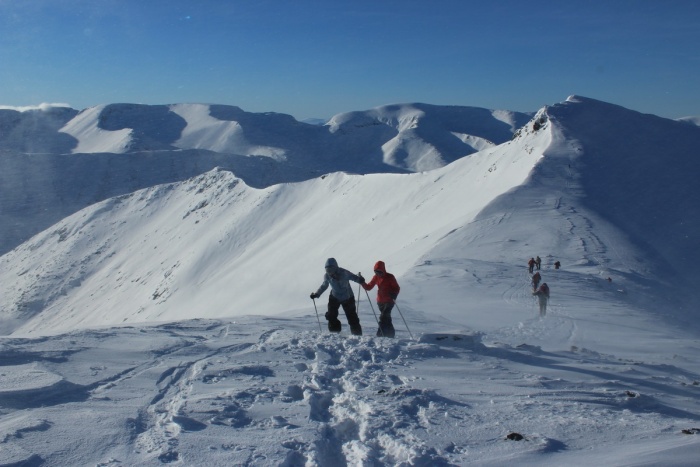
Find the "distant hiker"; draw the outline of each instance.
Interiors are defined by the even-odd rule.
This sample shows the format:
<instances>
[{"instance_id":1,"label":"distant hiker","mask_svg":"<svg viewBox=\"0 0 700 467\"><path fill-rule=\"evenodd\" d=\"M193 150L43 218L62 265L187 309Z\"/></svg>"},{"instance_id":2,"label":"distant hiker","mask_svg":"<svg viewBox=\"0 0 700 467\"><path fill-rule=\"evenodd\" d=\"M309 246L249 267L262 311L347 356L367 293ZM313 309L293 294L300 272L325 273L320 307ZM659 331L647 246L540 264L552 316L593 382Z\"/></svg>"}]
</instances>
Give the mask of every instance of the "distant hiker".
<instances>
[{"instance_id":1,"label":"distant hiker","mask_svg":"<svg viewBox=\"0 0 700 467\"><path fill-rule=\"evenodd\" d=\"M383 261L377 261L374 267L374 275L369 283L363 283L362 286L367 291L372 290L376 284L378 288L376 301L380 312L379 325L376 335L379 337L388 337L393 338L395 335L395 330L392 323L391 312L394 306L394 303L399 293L400 288L396 280L395 276L387 272Z\"/></svg>"},{"instance_id":2,"label":"distant hiker","mask_svg":"<svg viewBox=\"0 0 700 467\"><path fill-rule=\"evenodd\" d=\"M541 280L541 276L539 272L536 272L532 277L532 281L533 291L536 291Z\"/></svg>"},{"instance_id":3,"label":"distant hiker","mask_svg":"<svg viewBox=\"0 0 700 467\"><path fill-rule=\"evenodd\" d=\"M541 266L541 259L538 255L535 260L536 268L538 270L540 270Z\"/></svg>"},{"instance_id":4,"label":"distant hiker","mask_svg":"<svg viewBox=\"0 0 700 467\"><path fill-rule=\"evenodd\" d=\"M554 264L555 269L559 269L561 265L562 264L558 261L557 260Z\"/></svg>"},{"instance_id":5,"label":"distant hiker","mask_svg":"<svg viewBox=\"0 0 700 467\"><path fill-rule=\"evenodd\" d=\"M539 305L539 312L541 317L546 315L546 309L550 294L548 284L544 283L532 294L538 297Z\"/></svg>"},{"instance_id":6,"label":"distant hiker","mask_svg":"<svg viewBox=\"0 0 700 467\"><path fill-rule=\"evenodd\" d=\"M529 273L532 273L535 265L535 260L534 258L530 258L530 259L527 264L528 264L528 269Z\"/></svg>"},{"instance_id":7,"label":"distant hiker","mask_svg":"<svg viewBox=\"0 0 700 467\"><path fill-rule=\"evenodd\" d=\"M331 290L329 294L328 311L325 315L328 322L328 328L330 332L339 333L342 327L338 318L341 304L344 310L352 335L362 335L362 330L356 308L354 294L349 283L349 279L360 284L364 283L364 278L358 276L345 269L339 267L337 261L333 258L329 258L325 264L325 271L323 282L316 292L310 294L311 299L319 298L330 284Z\"/></svg>"}]
</instances>

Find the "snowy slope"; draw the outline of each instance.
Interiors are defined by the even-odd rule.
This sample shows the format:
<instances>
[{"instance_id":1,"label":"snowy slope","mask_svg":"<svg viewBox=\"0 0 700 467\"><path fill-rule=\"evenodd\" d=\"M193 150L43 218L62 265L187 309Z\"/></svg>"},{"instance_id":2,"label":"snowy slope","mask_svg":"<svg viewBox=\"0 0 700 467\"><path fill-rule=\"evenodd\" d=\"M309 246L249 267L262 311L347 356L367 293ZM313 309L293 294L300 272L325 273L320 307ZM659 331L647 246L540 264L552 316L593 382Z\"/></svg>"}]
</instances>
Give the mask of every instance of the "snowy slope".
<instances>
[{"instance_id":1,"label":"snowy slope","mask_svg":"<svg viewBox=\"0 0 700 467\"><path fill-rule=\"evenodd\" d=\"M302 183L277 185L264 189L252 189L226 171L217 170L179 184L160 186L102 202L78 212L2 258L4 272L21 278L14 281L14 292L3 293L3 308L15 317L30 317L41 311L36 322L26 324L23 329L64 330L97 324L187 318L204 295L212 298L204 317L228 316L236 307L257 314L278 313L280 309L303 307L307 300L299 288L302 277L310 290L315 289L320 267L328 256L353 259L353 269L372 264L379 253L390 260L399 274L407 270L443 236L469 222L491 200L524 180L540 155L506 147L496 156L484 153L427 173L404 175L379 174L360 176L337 173ZM256 287L263 276L275 286L275 302L261 301ZM42 313L45 309L83 310L69 315ZM219 293L235 284L235 298ZM498 162L505 168L499 175L488 170ZM478 184L463 183L478 176L486 179ZM21 274L27 268L36 272L30 275ZM36 253L43 249L52 259ZM546 132L535 137L547 139ZM72 258L82 258L77 264Z\"/></svg>"},{"instance_id":2,"label":"snowy slope","mask_svg":"<svg viewBox=\"0 0 700 467\"><path fill-rule=\"evenodd\" d=\"M133 130L128 128L124 128L112 131L101 128L99 124L99 118L106 106L97 106L85 110L81 112L74 118L67 123L60 131L71 136L77 140L78 145L71 151L75 153L123 153L127 151L131 143Z\"/></svg>"},{"instance_id":3,"label":"snowy slope","mask_svg":"<svg viewBox=\"0 0 700 467\"><path fill-rule=\"evenodd\" d=\"M527 114L465 107L429 106L422 104L407 104L383 107L353 114L366 116L329 127L300 123L290 116L276 113L251 113L234 106L194 104L161 105L111 104L86 109L79 113L72 109L51 107L26 111L0 110L0 255L70 214L99 201L163 183L181 181L217 167L225 167L251 186L260 188L280 183L307 180L326 173L341 171L356 173L398 173L435 168L481 149L510 139L513 132L529 118ZM396 120L414 120L411 130L396 125Z\"/></svg>"},{"instance_id":4,"label":"snowy slope","mask_svg":"<svg viewBox=\"0 0 700 467\"><path fill-rule=\"evenodd\" d=\"M467 261L498 261L515 266L538 253L550 264L557 259L601 280L610 277L640 291L634 295L645 307L656 307L661 300L675 308L678 319L689 319L683 283L665 279L688 275L700 252L670 249L663 239L679 234L673 223L655 228L654 234L637 232L635 222L649 214L646 202L635 207L626 194L649 191L649 180L658 174L641 171L623 186L599 182L603 178L624 171L628 163L626 154L616 154L617 164L590 164L596 158L608 159L605 147L594 146L589 134L601 106L609 113L606 103L575 97L566 102L543 110L512 141L429 172L403 175L379 174L360 176L337 173L300 183L275 185L262 189L251 188L228 171L216 170L178 184L158 186L102 202L71 216L2 258L3 309L8 323L20 320L22 330L62 331L79 326L188 318L196 304L206 300L209 308L197 314L203 317L226 317L234 308L261 315L304 307L305 299L298 286L315 290L319 266L331 255L352 270L363 270L382 257L399 274L419 274L441 258L463 257ZM667 210L656 217L683 217L690 227L698 221L691 202L680 198L698 191L689 174L656 198L675 197L684 211ZM635 147L638 167L654 167L657 147L647 141L648 153ZM681 152L673 172L691 174L697 162ZM260 300L258 288L264 275L276 290L273 299ZM665 119L655 119L677 131L695 128ZM692 148L694 133L679 140ZM74 310L69 316L44 310ZM234 286L234 297L218 292ZM620 108L624 117L637 114ZM632 127L639 128L647 121L643 118ZM648 291L650 281L656 282L654 291ZM664 258L686 258L669 263ZM612 129L613 116L604 131ZM676 244L683 247L682 234ZM588 124L574 127L578 120Z\"/></svg>"},{"instance_id":5,"label":"snowy slope","mask_svg":"<svg viewBox=\"0 0 700 467\"><path fill-rule=\"evenodd\" d=\"M311 155L318 161L330 156L323 156L324 151L339 159L372 153L385 144L392 148L384 156L385 161L399 167L417 171L435 168L489 145L499 144L510 139L513 133L531 117L526 113L457 106L439 106L415 103L391 105L336 115L324 126L302 123L287 115L275 113L250 113L233 106L198 104L178 104L167 106L128 104L111 104L85 109L58 131L74 137L78 144L72 148L72 153L120 153L172 149L203 149L221 153L268 157L280 161L294 159L297 163ZM348 154L346 147L348 133L352 133L354 153ZM4 149L17 149L11 145L4 145ZM408 157L397 157L398 151Z\"/></svg>"},{"instance_id":6,"label":"snowy slope","mask_svg":"<svg viewBox=\"0 0 700 467\"><path fill-rule=\"evenodd\" d=\"M658 255L654 260L658 269L653 274L660 280L680 281L685 287L700 280L697 265L700 260L700 251L697 247L696 235L700 228L700 209L697 202L700 197L700 186L696 180L700 167L700 160L697 156L700 145L700 127L680 123L676 121L631 111L615 105L578 96L574 96L557 108L556 117L561 123L565 137L575 137L583 154L578 161L572 161L572 171L581 173L582 189L586 195L585 204L590 208L621 228L635 244L642 246L647 254L654 252Z\"/></svg>"},{"instance_id":7,"label":"snowy slope","mask_svg":"<svg viewBox=\"0 0 700 467\"><path fill-rule=\"evenodd\" d=\"M177 147L185 149L206 149L216 152L232 153L246 155L259 155L282 161L286 158L284 149L267 146L259 146L251 144L247 139L242 125L236 121L224 121L217 119L210 115L210 106L204 105L181 104L170 106L171 111L182 117L188 123L183 131L179 140L174 143Z\"/></svg>"},{"instance_id":8,"label":"snowy slope","mask_svg":"<svg viewBox=\"0 0 700 467\"><path fill-rule=\"evenodd\" d=\"M422 321L420 337L412 341L402 329L397 340L318 333L313 312L302 316L238 317L232 320L201 320L76 331L56 337L32 339L1 339L0 422L0 465L136 465L367 466L465 466L538 465L695 466L700 439L697 433L700 381L696 359L685 360L698 346L683 350L670 360L657 345L657 352L630 359L595 351L595 347L546 350L527 343L529 328L553 332L565 317L555 314L541 321L524 312L520 344L495 343L475 332L431 333L436 321ZM655 348L653 341L636 341L637 348ZM506 439L513 432L525 438L519 441ZM415 331L419 324L407 316ZM369 320L369 310L360 315Z\"/></svg>"},{"instance_id":9,"label":"snowy slope","mask_svg":"<svg viewBox=\"0 0 700 467\"><path fill-rule=\"evenodd\" d=\"M530 116L514 112L489 110L480 108L452 106L436 106L424 104L405 104L384 106L362 112L350 112L334 116L327 124L331 133L355 136L370 130L382 135L380 139L384 162L392 166L409 168L414 171L430 170L442 166L468 154L503 143L511 138L514 132L527 122Z\"/></svg>"},{"instance_id":10,"label":"snowy slope","mask_svg":"<svg viewBox=\"0 0 700 467\"><path fill-rule=\"evenodd\" d=\"M700 441L700 339L694 293L677 280L688 272L677 251L662 240L678 227L670 221L649 232L637 231L645 213L697 222L698 210L682 196L696 199L694 137L687 123L666 121L579 96L544 109L511 140L425 173L353 175L338 172L303 182L254 188L224 169L214 170L182 182L149 188L101 202L82 210L0 258L0 306L3 332L16 334L0 339L0 464L15 465L387 465L696 465ZM331 255L350 271L370 274L373 262L381 258L403 287L393 314L398 339L376 339L371 294L358 294L364 337L330 335L322 328L327 294L312 303L307 295L321 283L324 260ZM553 291L547 315L537 316L525 262L537 254L543 258L542 275ZM662 187L678 201L672 204L649 182L665 171L670 161L676 185ZM638 144L623 144L636 130L651 133ZM513 431L525 437L519 442L505 438ZM640 203L630 203L628 193L640 195Z\"/></svg>"}]
</instances>

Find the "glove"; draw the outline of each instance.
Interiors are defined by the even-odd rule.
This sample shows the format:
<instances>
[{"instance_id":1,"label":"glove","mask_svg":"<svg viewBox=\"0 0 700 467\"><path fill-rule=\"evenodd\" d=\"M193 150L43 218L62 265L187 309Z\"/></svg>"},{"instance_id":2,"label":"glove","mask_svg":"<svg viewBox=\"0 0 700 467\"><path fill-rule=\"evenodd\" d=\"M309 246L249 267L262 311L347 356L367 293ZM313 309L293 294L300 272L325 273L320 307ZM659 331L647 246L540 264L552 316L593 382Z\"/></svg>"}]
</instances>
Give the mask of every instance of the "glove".
<instances>
[{"instance_id":1,"label":"glove","mask_svg":"<svg viewBox=\"0 0 700 467\"><path fill-rule=\"evenodd\" d=\"M314 299L320 297L315 293L311 293L310 296L311 299Z\"/></svg>"},{"instance_id":2,"label":"glove","mask_svg":"<svg viewBox=\"0 0 700 467\"><path fill-rule=\"evenodd\" d=\"M358 272L359 279L360 277L360 282L361 284L365 284L366 283L365 279L360 272L359 274Z\"/></svg>"},{"instance_id":3,"label":"glove","mask_svg":"<svg viewBox=\"0 0 700 467\"><path fill-rule=\"evenodd\" d=\"M398 295L399 294L390 294L390 297L393 298L391 299L395 301L397 299Z\"/></svg>"}]
</instances>

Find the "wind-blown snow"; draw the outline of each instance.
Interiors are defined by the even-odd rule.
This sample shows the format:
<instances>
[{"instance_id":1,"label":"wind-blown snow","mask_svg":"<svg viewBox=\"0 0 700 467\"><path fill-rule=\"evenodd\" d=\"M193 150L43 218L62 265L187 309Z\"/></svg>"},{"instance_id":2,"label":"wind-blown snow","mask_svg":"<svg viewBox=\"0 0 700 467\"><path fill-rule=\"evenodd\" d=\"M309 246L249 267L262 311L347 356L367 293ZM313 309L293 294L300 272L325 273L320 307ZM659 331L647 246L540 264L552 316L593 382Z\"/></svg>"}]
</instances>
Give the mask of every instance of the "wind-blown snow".
<instances>
[{"instance_id":1,"label":"wind-blown snow","mask_svg":"<svg viewBox=\"0 0 700 467\"><path fill-rule=\"evenodd\" d=\"M111 198L81 210L0 258L0 329L9 336L0 339L0 465L403 465L695 465L700 447L700 335L695 293L683 282L700 258L687 242L698 220L695 152L700 129L578 96L542 110L508 142L490 147L434 170L419 173L358 175L336 172L305 181L255 188L225 169L212 170L182 182L156 186ZM374 294L358 291L358 308L365 336L349 336L344 316L341 336L325 332L325 295L313 302L307 297L322 281L324 261L332 255L346 268L369 277L374 261L383 259L402 287L393 315L397 339L376 338ZM525 261L536 254L543 258L542 275L553 291L546 316L537 313ZM667 170L675 179L662 193L651 184ZM645 224L645 214L656 217L657 225Z\"/></svg>"},{"instance_id":2,"label":"wind-blown snow","mask_svg":"<svg viewBox=\"0 0 700 467\"><path fill-rule=\"evenodd\" d=\"M700 117L696 116L690 116L686 117L683 117L677 120L684 122L685 122L699 126L700 126Z\"/></svg>"},{"instance_id":3,"label":"wind-blown snow","mask_svg":"<svg viewBox=\"0 0 700 467\"><path fill-rule=\"evenodd\" d=\"M42 111L51 110L57 107L60 108L68 108L71 106L66 103L41 103L41 104L30 106L12 106L0 105L0 110L14 110L20 112L24 112L28 111L37 110Z\"/></svg>"}]
</instances>

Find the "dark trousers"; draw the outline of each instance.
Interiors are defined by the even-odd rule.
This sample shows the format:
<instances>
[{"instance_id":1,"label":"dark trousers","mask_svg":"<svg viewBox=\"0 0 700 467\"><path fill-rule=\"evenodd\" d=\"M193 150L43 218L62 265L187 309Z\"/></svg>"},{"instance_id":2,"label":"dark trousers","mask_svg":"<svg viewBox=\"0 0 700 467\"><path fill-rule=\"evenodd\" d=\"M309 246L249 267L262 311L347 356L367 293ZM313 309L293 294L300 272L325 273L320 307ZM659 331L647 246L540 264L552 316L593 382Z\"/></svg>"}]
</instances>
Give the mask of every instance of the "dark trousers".
<instances>
[{"instance_id":1,"label":"dark trousers","mask_svg":"<svg viewBox=\"0 0 700 467\"><path fill-rule=\"evenodd\" d=\"M391 312L395 304L390 302L388 303L377 303L378 308L380 312L379 324L379 328L376 334L377 337L388 337L393 338L395 335L395 330L392 323Z\"/></svg>"},{"instance_id":2,"label":"dark trousers","mask_svg":"<svg viewBox=\"0 0 700 467\"><path fill-rule=\"evenodd\" d=\"M328 322L328 328L330 332L340 333L342 327L341 323L338 319L340 306L342 306L352 333L354 335L362 335L362 330L356 308L354 296L351 298L343 302L341 302L331 294L329 297L328 307L328 311L325 315Z\"/></svg>"}]
</instances>

